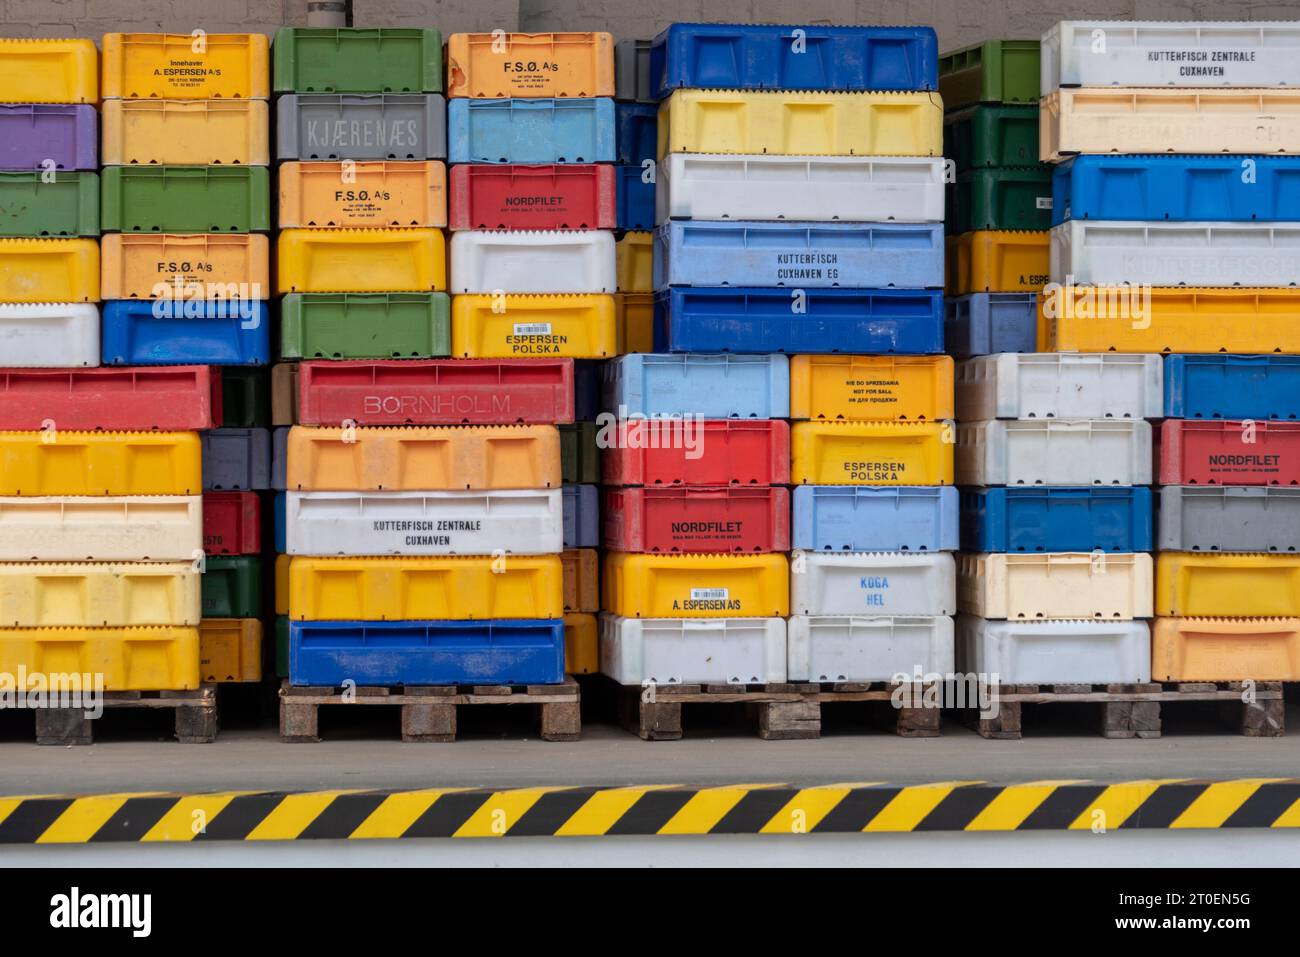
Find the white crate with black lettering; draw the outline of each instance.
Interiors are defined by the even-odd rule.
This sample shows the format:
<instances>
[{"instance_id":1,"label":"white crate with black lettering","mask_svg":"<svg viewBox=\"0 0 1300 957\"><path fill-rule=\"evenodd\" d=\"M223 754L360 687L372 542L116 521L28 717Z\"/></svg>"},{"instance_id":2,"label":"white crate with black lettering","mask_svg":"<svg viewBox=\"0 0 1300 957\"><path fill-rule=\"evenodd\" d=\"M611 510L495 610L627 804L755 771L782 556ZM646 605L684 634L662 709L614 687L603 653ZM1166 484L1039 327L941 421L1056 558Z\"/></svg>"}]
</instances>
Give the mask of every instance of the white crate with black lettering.
<instances>
[{"instance_id":1,"label":"white crate with black lettering","mask_svg":"<svg viewBox=\"0 0 1300 957\"><path fill-rule=\"evenodd\" d=\"M586 294L613 293L616 289L616 255L613 231L591 230L546 231L497 230L467 230L454 233L451 242L451 292L455 294Z\"/></svg>"},{"instance_id":2,"label":"white crate with black lettering","mask_svg":"<svg viewBox=\"0 0 1300 957\"><path fill-rule=\"evenodd\" d=\"M954 642L953 619L948 616L796 616L789 618L787 642L787 673L790 681L828 682L872 682L897 680L924 680L927 676L948 675L954 671Z\"/></svg>"},{"instance_id":3,"label":"white crate with black lettering","mask_svg":"<svg viewBox=\"0 0 1300 957\"><path fill-rule=\"evenodd\" d=\"M630 618L602 612L600 619L600 662L602 672L622 685L728 683L732 684L775 683L786 682L786 620L779 617L699 619Z\"/></svg>"},{"instance_id":4,"label":"white crate with black lettering","mask_svg":"<svg viewBox=\"0 0 1300 957\"><path fill-rule=\"evenodd\" d=\"M823 553L796 551L791 556L791 615L941 616L954 614L956 610L956 564L951 553L916 554L897 552Z\"/></svg>"},{"instance_id":5,"label":"white crate with black lettering","mask_svg":"<svg viewBox=\"0 0 1300 957\"><path fill-rule=\"evenodd\" d=\"M972 358L956 363L955 396L958 419L969 422L996 419L1054 418L1061 419L1155 419L1163 416L1163 357L1156 355L1105 353L1006 353Z\"/></svg>"},{"instance_id":6,"label":"white crate with black lettering","mask_svg":"<svg viewBox=\"0 0 1300 957\"><path fill-rule=\"evenodd\" d=\"M1093 485L1152 485L1152 428L1145 420L1119 419L1067 420L1049 419L1022 419L1018 420L988 420L958 424L955 468L957 485L993 486L1012 485L1084 486Z\"/></svg>"}]
</instances>

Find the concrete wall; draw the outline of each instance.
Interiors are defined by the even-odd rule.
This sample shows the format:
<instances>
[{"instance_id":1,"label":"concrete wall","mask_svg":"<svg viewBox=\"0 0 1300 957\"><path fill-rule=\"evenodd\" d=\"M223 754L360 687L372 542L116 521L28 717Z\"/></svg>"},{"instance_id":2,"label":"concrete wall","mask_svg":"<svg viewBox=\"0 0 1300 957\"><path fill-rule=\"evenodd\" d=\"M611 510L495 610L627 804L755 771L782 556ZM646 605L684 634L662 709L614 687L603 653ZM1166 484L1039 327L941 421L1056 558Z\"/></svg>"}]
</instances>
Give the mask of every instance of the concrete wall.
<instances>
[{"instance_id":1,"label":"concrete wall","mask_svg":"<svg viewBox=\"0 0 1300 957\"><path fill-rule=\"evenodd\" d=\"M360 26L435 26L446 32L496 29L536 31L573 30L607 30L619 38L650 37L670 21L791 22L857 24L930 24L938 31L941 50L991 37L1035 37L1056 20L1071 18L1161 19L1284 19L1297 17L1297 4L1256 0L935 0L623 0L353 0L354 22ZM189 32L199 26L212 32L261 30L272 34L280 25L304 24L307 0L0 0L0 36L97 36L114 31Z\"/></svg>"}]
</instances>

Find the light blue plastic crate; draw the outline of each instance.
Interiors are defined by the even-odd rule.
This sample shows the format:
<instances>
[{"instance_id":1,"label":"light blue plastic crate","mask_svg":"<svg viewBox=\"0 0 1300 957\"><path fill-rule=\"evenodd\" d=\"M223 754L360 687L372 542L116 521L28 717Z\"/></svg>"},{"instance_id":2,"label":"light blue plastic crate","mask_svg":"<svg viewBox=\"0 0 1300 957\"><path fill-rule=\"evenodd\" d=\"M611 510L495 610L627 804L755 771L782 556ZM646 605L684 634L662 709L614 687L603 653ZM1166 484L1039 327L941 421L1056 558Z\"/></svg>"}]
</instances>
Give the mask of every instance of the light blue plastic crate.
<instances>
[{"instance_id":1,"label":"light blue plastic crate","mask_svg":"<svg viewBox=\"0 0 1300 957\"><path fill-rule=\"evenodd\" d=\"M789 364L786 355L628 354L608 362L603 371L603 399L606 410L630 416L676 416L696 414L709 418L787 418L789 414Z\"/></svg>"},{"instance_id":2,"label":"light blue plastic crate","mask_svg":"<svg viewBox=\"0 0 1300 957\"><path fill-rule=\"evenodd\" d=\"M807 485L794 488L793 496L792 546L797 549L825 551L876 552L908 551L913 552L956 551L959 539L958 490L954 487L864 487Z\"/></svg>"},{"instance_id":3,"label":"light blue plastic crate","mask_svg":"<svg viewBox=\"0 0 1300 957\"><path fill-rule=\"evenodd\" d=\"M449 163L475 162L532 164L613 162L615 158L615 103L609 98L542 99L477 99L453 98L448 108Z\"/></svg>"},{"instance_id":4,"label":"light blue plastic crate","mask_svg":"<svg viewBox=\"0 0 1300 957\"><path fill-rule=\"evenodd\" d=\"M946 300L945 307L944 340L947 353L957 358L1004 353L1031 353L1037 351L1037 293L976 293Z\"/></svg>"},{"instance_id":5,"label":"light blue plastic crate","mask_svg":"<svg viewBox=\"0 0 1300 957\"><path fill-rule=\"evenodd\" d=\"M563 484L562 490L563 548L577 548L598 547L600 534L599 493L597 486L588 484Z\"/></svg>"},{"instance_id":6,"label":"light blue plastic crate","mask_svg":"<svg viewBox=\"0 0 1300 957\"><path fill-rule=\"evenodd\" d=\"M267 304L261 301L210 301L198 303L156 303L152 301L114 300L103 304L101 346L103 365L173 365L188 364L256 366L270 363L270 327ZM168 306L175 306L175 317L153 315Z\"/></svg>"}]
</instances>

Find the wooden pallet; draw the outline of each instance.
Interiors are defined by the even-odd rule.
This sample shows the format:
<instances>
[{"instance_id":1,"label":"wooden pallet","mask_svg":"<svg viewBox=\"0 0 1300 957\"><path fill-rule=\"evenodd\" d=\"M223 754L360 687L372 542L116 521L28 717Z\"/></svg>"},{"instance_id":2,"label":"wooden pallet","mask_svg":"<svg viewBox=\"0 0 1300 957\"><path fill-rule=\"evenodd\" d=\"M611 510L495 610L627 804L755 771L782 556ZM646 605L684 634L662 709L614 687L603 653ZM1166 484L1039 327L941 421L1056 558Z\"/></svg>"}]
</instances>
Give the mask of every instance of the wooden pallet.
<instances>
[{"instance_id":1,"label":"wooden pallet","mask_svg":"<svg viewBox=\"0 0 1300 957\"><path fill-rule=\"evenodd\" d=\"M759 737L768 740L817 739L821 733L823 704L866 702L883 727L905 737L935 737L940 733L941 709L921 707L894 708L891 701L896 686L889 683L865 683L701 684L638 686L616 686L621 724L645 740L681 740L683 704L741 705L750 724L756 723Z\"/></svg>"},{"instance_id":2,"label":"wooden pallet","mask_svg":"<svg viewBox=\"0 0 1300 957\"><path fill-rule=\"evenodd\" d=\"M171 709L174 713L175 738L181 743L211 743L215 739L219 726L215 685L203 685L199 689L186 691L139 691L103 693L103 704L105 711L124 709ZM96 719L87 718L84 710L71 708L34 709L36 741L38 745L63 746L93 744L93 727Z\"/></svg>"},{"instance_id":3,"label":"wooden pallet","mask_svg":"<svg viewBox=\"0 0 1300 957\"><path fill-rule=\"evenodd\" d=\"M1247 736L1279 736L1285 733L1284 702L1281 682L1254 682L1251 690L1254 701L1242 700L1247 688L1242 682L1201 683L1002 685L997 688L998 712L996 716L984 717L974 711L966 712L974 729L984 738L1017 740L1022 737L1022 704L1095 704L1099 706L1101 735L1107 738L1160 738L1162 729L1162 704L1191 702L1220 702L1223 716L1230 726Z\"/></svg>"},{"instance_id":4,"label":"wooden pallet","mask_svg":"<svg viewBox=\"0 0 1300 957\"><path fill-rule=\"evenodd\" d=\"M346 695L342 690L330 687L296 687L283 680L280 691L280 737L284 742L315 742L320 740L318 732L318 709L325 705L359 706L387 705L400 707L402 740L408 742L451 742L457 738L457 707L476 705L536 705L540 714L540 737L548 741L574 741L579 739L581 730L580 693L577 683L569 676L562 684L538 685L356 687Z\"/></svg>"}]
</instances>

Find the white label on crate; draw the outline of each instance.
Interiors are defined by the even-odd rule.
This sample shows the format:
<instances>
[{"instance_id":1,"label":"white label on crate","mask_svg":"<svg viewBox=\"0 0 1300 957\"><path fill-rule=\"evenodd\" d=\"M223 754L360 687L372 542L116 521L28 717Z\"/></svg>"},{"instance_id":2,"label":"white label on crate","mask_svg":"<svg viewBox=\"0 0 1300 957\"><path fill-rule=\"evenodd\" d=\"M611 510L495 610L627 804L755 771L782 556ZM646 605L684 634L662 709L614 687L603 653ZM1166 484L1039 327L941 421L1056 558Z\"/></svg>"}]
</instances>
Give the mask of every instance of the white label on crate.
<instances>
[{"instance_id":1,"label":"white label on crate","mask_svg":"<svg viewBox=\"0 0 1300 957\"><path fill-rule=\"evenodd\" d=\"M513 326L513 335L520 336L552 335L552 327L551 323L515 323Z\"/></svg>"},{"instance_id":2,"label":"white label on crate","mask_svg":"<svg viewBox=\"0 0 1300 957\"><path fill-rule=\"evenodd\" d=\"M1053 201L1051 196L1043 197L1041 196L1036 198L1036 208L1040 210L1049 210L1053 208Z\"/></svg>"},{"instance_id":3,"label":"white label on crate","mask_svg":"<svg viewBox=\"0 0 1300 957\"><path fill-rule=\"evenodd\" d=\"M725 588L692 588L690 591L691 601L725 601L729 600L729 590Z\"/></svg>"}]
</instances>

